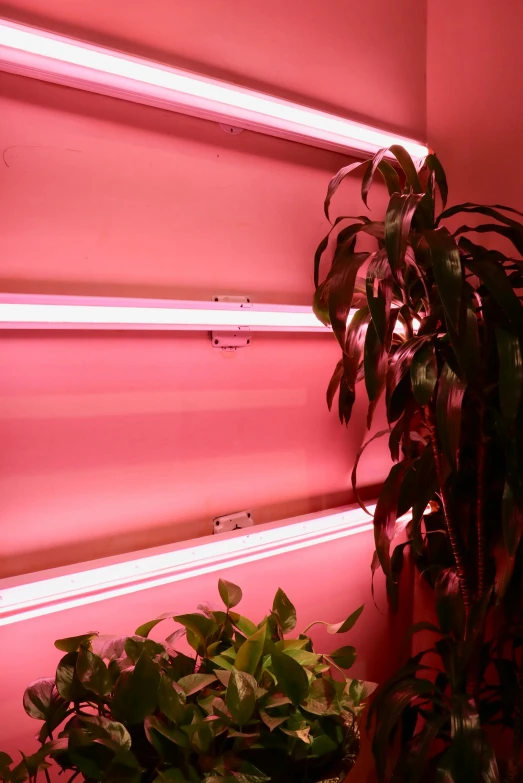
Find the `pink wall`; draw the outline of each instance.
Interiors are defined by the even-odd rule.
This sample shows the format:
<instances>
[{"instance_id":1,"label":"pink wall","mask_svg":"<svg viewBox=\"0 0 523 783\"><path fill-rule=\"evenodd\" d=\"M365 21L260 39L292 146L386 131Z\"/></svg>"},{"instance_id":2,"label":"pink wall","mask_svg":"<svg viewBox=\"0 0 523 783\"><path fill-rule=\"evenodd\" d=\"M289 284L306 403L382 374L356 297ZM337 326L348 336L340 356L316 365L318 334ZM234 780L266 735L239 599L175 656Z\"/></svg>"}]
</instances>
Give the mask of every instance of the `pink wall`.
<instances>
[{"instance_id":1,"label":"pink wall","mask_svg":"<svg viewBox=\"0 0 523 783\"><path fill-rule=\"evenodd\" d=\"M473 199L482 203L502 203L523 209L523 190L521 178L523 167L523 111L520 98L523 90L523 73L520 64L523 18L523 4L517 0L508 0L498 3L487 0L462 0L458 3L447 0L428 0L427 81L427 126L429 144L437 151L446 167L449 179L451 204Z\"/></svg>"}]
</instances>

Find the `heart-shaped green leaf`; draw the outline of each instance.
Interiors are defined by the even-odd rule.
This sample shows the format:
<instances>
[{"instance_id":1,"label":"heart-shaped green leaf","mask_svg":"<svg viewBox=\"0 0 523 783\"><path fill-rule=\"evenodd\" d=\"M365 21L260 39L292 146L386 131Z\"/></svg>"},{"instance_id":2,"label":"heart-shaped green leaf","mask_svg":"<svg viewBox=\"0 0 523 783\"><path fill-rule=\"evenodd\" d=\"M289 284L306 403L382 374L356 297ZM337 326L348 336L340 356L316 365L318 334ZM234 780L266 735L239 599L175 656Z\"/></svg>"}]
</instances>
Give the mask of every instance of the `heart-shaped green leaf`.
<instances>
[{"instance_id":1,"label":"heart-shaped green leaf","mask_svg":"<svg viewBox=\"0 0 523 783\"><path fill-rule=\"evenodd\" d=\"M232 583L222 579L219 579L218 586L219 594L228 610L237 605L242 600L242 591L240 587Z\"/></svg>"},{"instance_id":2,"label":"heart-shaped green leaf","mask_svg":"<svg viewBox=\"0 0 523 783\"><path fill-rule=\"evenodd\" d=\"M248 673L233 669L230 675L225 698L226 704L234 720L242 727L247 723L253 714L256 703L256 694L257 684L255 679Z\"/></svg>"},{"instance_id":3,"label":"heart-shaped green leaf","mask_svg":"<svg viewBox=\"0 0 523 783\"><path fill-rule=\"evenodd\" d=\"M288 655L275 649L271 652L272 666L280 689L291 700L293 704L297 705L306 699L309 691L309 682L307 674L303 666Z\"/></svg>"}]
</instances>

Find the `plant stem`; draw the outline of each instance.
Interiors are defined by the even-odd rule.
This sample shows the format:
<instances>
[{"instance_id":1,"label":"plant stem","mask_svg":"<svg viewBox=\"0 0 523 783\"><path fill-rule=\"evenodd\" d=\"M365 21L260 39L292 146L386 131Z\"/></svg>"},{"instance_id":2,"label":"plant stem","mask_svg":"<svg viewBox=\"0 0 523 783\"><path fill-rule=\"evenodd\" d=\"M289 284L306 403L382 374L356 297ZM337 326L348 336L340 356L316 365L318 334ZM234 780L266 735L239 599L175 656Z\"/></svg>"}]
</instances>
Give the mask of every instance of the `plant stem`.
<instances>
[{"instance_id":1,"label":"plant stem","mask_svg":"<svg viewBox=\"0 0 523 783\"><path fill-rule=\"evenodd\" d=\"M477 493L476 516L477 545L478 549L478 597L482 598L485 588L485 555L486 547L484 526L485 462L486 445L483 431L484 427L485 406L482 402L480 409L480 427L477 460Z\"/></svg>"},{"instance_id":2,"label":"plant stem","mask_svg":"<svg viewBox=\"0 0 523 783\"><path fill-rule=\"evenodd\" d=\"M467 616L471 603L470 590L465 568L464 557L458 530L452 512L443 474L440 448L432 409L429 404L423 407L425 421L432 447L439 490L450 543L456 566L458 579Z\"/></svg>"}]
</instances>

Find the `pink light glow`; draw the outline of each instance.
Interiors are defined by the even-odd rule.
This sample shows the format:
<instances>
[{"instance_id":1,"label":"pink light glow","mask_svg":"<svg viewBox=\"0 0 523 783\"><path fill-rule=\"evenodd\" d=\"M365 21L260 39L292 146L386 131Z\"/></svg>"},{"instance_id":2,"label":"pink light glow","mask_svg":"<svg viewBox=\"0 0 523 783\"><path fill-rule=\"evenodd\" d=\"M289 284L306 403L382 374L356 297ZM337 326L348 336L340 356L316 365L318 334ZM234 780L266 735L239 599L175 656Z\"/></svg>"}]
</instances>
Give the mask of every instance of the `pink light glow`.
<instances>
[{"instance_id":1,"label":"pink light glow","mask_svg":"<svg viewBox=\"0 0 523 783\"><path fill-rule=\"evenodd\" d=\"M313 514L258 526L254 532L246 534L240 531L204 538L196 544L153 555L146 555L84 571L73 572L72 568L62 569L61 575L42 580L10 586L14 580L4 580L0 585L0 626L6 625L144 590L332 541L372 530L374 525L360 507L350 507L327 514ZM375 506L369 506L369 512L374 514Z\"/></svg>"},{"instance_id":2,"label":"pink light glow","mask_svg":"<svg viewBox=\"0 0 523 783\"><path fill-rule=\"evenodd\" d=\"M228 330L278 331L331 332L315 316L311 307L230 302L211 302L75 297L24 295L6 295L0 295L0 328L86 328L211 330L217 328Z\"/></svg>"},{"instance_id":3,"label":"pink light glow","mask_svg":"<svg viewBox=\"0 0 523 783\"><path fill-rule=\"evenodd\" d=\"M221 122L236 124L241 127L326 148L369 154L393 144L402 144L414 158L424 158L428 152L427 147L413 140L234 85L200 76L24 26L0 20L0 68L6 71L172 110Z\"/></svg>"}]
</instances>

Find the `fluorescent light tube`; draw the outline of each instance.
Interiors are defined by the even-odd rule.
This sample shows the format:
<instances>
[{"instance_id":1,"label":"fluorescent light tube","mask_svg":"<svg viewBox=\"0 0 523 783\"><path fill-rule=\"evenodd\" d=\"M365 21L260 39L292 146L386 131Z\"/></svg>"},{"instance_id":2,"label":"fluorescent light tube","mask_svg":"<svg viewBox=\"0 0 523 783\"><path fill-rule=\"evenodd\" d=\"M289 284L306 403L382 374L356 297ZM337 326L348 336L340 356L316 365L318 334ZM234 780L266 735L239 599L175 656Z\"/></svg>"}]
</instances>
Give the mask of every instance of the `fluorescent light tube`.
<instances>
[{"instance_id":1,"label":"fluorescent light tube","mask_svg":"<svg viewBox=\"0 0 523 783\"><path fill-rule=\"evenodd\" d=\"M393 144L402 144L414 158L424 158L428 152L427 147L417 141L248 89L107 49L26 26L0 20L0 69L13 73L216 121L336 151L368 154Z\"/></svg>"},{"instance_id":2,"label":"fluorescent light tube","mask_svg":"<svg viewBox=\"0 0 523 783\"><path fill-rule=\"evenodd\" d=\"M318 320L310 306L276 305L229 301L210 302L92 297L41 296L37 295L0 294L0 328L119 329L141 329L207 331L215 329L230 331L284 331L330 333L330 329Z\"/></svg>"},{"instance_id":3,"label":"fluorescent light tube","mask_svg":"<svg viewBox=\"0 0 523 783\"><path fill-rule=\"evenodd\" d=\"M294 551L373 530L371 518L358 505L347 508L312 514L257 526L253 532L236 531L207 537L177 546L173 549L164 548L155 554L135 553L122 561L77 572L78 565L59 569L59 575L39 580L37 574L33 575L34 581L20 582L20 578L0 580L0 626L6 625L144 590ZM374 514L375 506L369 506L369 511Z\"/></svg>"}]
</instances>

